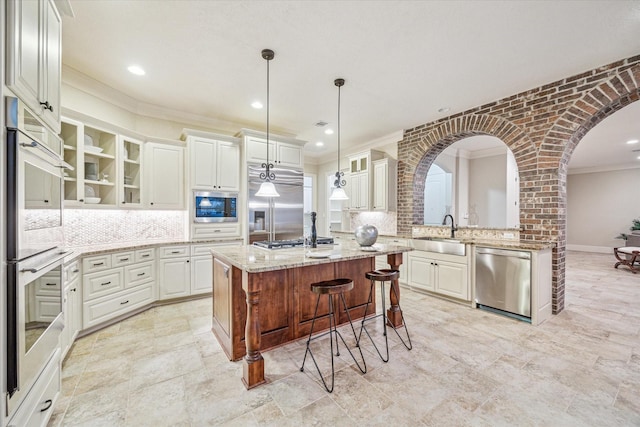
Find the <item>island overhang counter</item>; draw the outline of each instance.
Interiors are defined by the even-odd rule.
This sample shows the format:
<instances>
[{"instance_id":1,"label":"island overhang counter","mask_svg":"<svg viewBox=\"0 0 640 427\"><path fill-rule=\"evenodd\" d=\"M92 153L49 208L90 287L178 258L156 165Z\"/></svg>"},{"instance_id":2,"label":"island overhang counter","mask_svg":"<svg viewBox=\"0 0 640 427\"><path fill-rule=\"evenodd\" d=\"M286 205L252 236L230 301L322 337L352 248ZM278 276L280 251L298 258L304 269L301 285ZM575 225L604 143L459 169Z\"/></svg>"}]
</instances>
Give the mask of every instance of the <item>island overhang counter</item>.
<instances>
[{"instance_id":1,"label":"island overhang counter","mask_svg":"<svg viewBox=\"0 0 640 427\"><path fill-rule=\"evenodd\" d=\"M345 295L350 315L353 319L362 318L368 298L370 284L365 277L365 273L375 269L375 257L385 255L390 268L397 269L403 262L403 253L413 249L405 246L375 244L375 251L361 247L353 241L334 245L323 245L319 249L299 248L269 250L250 245L246 246L221 246L212 250L213 262L213 304L212 331L229 359L236 360L243 358L243 382L246 388L252 388L265 382L265 367L261 351L279 346L308 335L315 308L316 296L310 290L311 283L343 277L353 279L354 289ZM402 325L399 305L400 291L397 281L392 284L398 296L389 289L390 306L387 311L389 322L396 326ZM319 316L314 330L328 329L329 324L327 299L322 299L318 310ZM347 315L343 310L336 314L339 325L347 321Z\"/></svg>"}]
</instances>

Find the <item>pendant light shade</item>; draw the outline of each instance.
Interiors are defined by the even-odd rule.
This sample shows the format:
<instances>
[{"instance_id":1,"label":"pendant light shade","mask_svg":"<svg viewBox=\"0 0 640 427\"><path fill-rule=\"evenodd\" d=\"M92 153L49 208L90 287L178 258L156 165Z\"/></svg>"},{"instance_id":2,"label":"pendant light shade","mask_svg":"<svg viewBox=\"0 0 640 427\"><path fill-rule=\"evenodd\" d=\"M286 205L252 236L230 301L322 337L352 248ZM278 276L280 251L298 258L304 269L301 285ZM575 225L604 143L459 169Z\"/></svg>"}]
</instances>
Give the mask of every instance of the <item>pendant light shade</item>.
<instances>
[{"instance_id":1,"label":"pendant light shade","mask_svg":"<svg viewBox=\"0 0 640 427\"><path fill-rule=\"evenodd\" d=\"M274 167L269 161L269 63L275 56L274 51L269 49L263 49L261 53L263 59L267 60L267 86L266 109L267 120L266 121L266 147L267 153L266 158L266 162L261 165L266 170L260 173L260 178L264 180L255 196L264 197L278 197L280 196L271 180L275 180L275 175L270 169Z\"/></svg>"},{"instance_id":2,"label":"pendant light shade","mask_svg":"<svg viewBox=\"0 0 640 427\"><path fill-rule=\"evenodd\" d=\"M340 171L340 104L340 100L341 88L344 84L346 80L339 78L334 80L334 84L338 87L338 108L337 131L337 142L338 146L337 153L337 171L335 175L334 188L331 195L329 199L332 200L347 200L349 199L343 187L346 185L346 181L343 179L344 173Z\"/></svg>"}]
</instances>

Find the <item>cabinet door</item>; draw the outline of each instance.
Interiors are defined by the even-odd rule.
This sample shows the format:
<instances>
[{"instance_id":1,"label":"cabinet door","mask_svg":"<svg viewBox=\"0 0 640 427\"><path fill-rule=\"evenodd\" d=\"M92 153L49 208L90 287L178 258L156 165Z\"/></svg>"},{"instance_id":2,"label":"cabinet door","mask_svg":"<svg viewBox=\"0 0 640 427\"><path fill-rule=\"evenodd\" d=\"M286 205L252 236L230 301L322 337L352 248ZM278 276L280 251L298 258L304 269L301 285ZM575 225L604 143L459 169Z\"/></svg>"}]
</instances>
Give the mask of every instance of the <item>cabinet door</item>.
<instances>
[{"instance_id":1,"label":"cabinet door","mask_svg":"<svg viewBox=\"0 0 640 427\"><path fill-rule=\"evenodd\" d=\"M388 209L387 204L387 188L388 184L387 179L388 168L386 163L381 162L379 163L374 163L374 191L373 210L381 211L385 211Z\"/></svg>"},{"instance_id":2,"label":"cabinet door","mask_svg":"<svg viewBox=\"0 0 640 427\"><path fill-rule=\"evenodd\" d=\"M240 151L238 145L230 142L218 141L217 145L215 165L217 189L225 191L239 191L240 185Z\"/></svg>"},{"instance_id":3,"label":"cabinet door","mask_svg":"<svg viewBox=\"0 0 640 427\"><path fill-rule=\"evenodd\" d=\"M368 173L360 173L352 176L352 183L353 189L352 191L353 199L352 208L359 210L369 210L369 177Z\"/></svg>"},{"instance_id":4,"label":"cabinet door","mask_svg":"<svg viewBox=\"0 0 640 427\"><path fill-rule=\"evenodd\" d=\"M42 35L41 16L42 10L40 1L7 1L7 23L9 27L7 34L7 84L34 112L40 110L39 95L41 71L40 64L40 54L42 47Z\"/></svg>"},{"instance_id":5,"label":"cabinet door","mask_svg":"<svg viewBox=\"0 0 640 427\"><path fill-rule=\"evenodd\" d=\"M267 151L267 144L266 140L251 137L246 139L246 161L249 162L261 163L266 161ZM269 143L269 159L270 163L275 163L276 159L275 142L270 140Z\"/></svg>"},{"instance_id":6,"label":"cabinet door","mask_svg":"<svg viewBox=\"0 0 640 427\"><path fill-rule=\"evenodd\" d=\"M61 68L61 43L62 27L61 20L53 0L46 0L44 14L44 26L45 36L43 42L44 43L42 75L40 80L42 83L42 90L40 94L40 101L49 105L41 111L43 111L43 118L57 133L60 129L60 104Z\"/></svg>"},{"instance_id":7,"label":"cabinet door","mask_svg":"<svg viewBox=\"0 0 640 427\"><path fill-rule=\"evenodd\" d=\"M216 183L216 171L214 166L216 157L216 146L214 141L200 139L194 138L190 143L189 147L190 153L191 183L191 187L195 189L214 190ZM238 168L236 166L236 174Z\"/></svg>"},{"instance_id":8,"label":"cabinet door","mask_svg":"<svg viewBox=\"0 0 640 427\"><path fill-rule=\"evenodd\" d=\"M277 143L277 164L280 166L285 166L296 167L300 168L303 167L303 153L301 147L293 144L281 143Z\"/></svg>"},{"instance_id":9,"label":"cabinet door","mask_svg":"<svg viewBox=\"0 0 640 427\"><path fill-rule=\"evenodd\" d=\"M118 137L119 144L118 153L120 166L118 172L119 176L117 181L119 186L120 198L118 201L121 207L128 208L142 207L142 161L143 157L142 152L143 143L135 139L123 136Z\"/></svg>"},{"instance_id":10,"label":"cabinet door","mask_svg":"<svg viewBox=\"0 0 640 427\"><path fill-rule=\"evenodd\" d=\"M160 299L167 299L186 296L190 295L190 283L191 271L189 258L177 258L175 259L164 259L159 261L159 285Z\"/></svg>"},{"instance_id":11,"label":"cabinet door","mask_svg":"<svg viewBox=\"0 0 640 427\"><path fill-rule=\"evenodd\" d=\"M424 257L416 256L410 253L408 259L409 285L418 289L433 291L434 289L434 277L433 268L434 270L433 260Z\"/></svg>"},{"instance_id":12,"label":"cabinet door","mask_svg":"<svg viewBox=\"0 0 640 427\"><path fill-rule=\"evenodd\" d=\"M435 291L442 294L464 300L469 300L469 296L467 274L467 266L464 264L460 264L443 261L435 261L436 285Z\"/></svg>"},{"instance_id":13,"label":"cabinet door","mask_svg":"<svg viewBox=\"0 0 640 427\"><path fill-rule=\"evenodd\" d=\"M145 158L145 169L147 172L147 179L145 182L145 187L148 191L147 201L150 207L160 209L182 209L184 206L184 148L166 144L150 143L147 146L147 152Z\"/></svg>"},{"instance_id":14,"label":"cabinet door","mask_svg":"<svg viewBox=\"0 0 640 427\"><path fill-rule=\"evenodd\" d=\"M64 330L60 337L62 353L62 358L64 358L74 341L78 333L82 326L82 315L81 311L82 307L82 302L80 296L80 280L78 278L66 285L63 298L64 326Z\"/></svg>"},{"instance_id":15,"label":"cabinet door","mask_svg":"<svg viewBox=\"0 0 640 427\"><path fill-rule=\"evenodd\" d=\"M212 292L213 268L213 259L211 255L205 256L192 257L191 261L191 295L195 294L208 293Z\"/></svg>"}]
</instances>

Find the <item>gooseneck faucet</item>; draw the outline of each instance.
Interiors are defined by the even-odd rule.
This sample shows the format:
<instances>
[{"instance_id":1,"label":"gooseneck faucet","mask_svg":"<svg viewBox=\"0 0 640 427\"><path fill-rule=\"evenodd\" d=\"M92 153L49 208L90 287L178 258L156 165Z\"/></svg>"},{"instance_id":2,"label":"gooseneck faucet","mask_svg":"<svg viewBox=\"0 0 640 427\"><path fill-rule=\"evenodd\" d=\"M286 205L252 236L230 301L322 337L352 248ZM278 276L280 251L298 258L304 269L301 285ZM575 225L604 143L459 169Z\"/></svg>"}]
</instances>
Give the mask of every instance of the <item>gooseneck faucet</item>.
<instances>
[{"instance_id":1,"label":"gooseneck faucet","mask_svg":"<svg viewBox=\"0 0 640 427\"><path fill-rule=\"evenodd\" d=\"M455 236L455 232L457 229L457 227L455 225L454 219L452 215L451 214L447 214L444 218L442 224L442 225L446 225L447 218L450 218L451 220L451 238L454 238Z\"/></svg>"}]
</instances>

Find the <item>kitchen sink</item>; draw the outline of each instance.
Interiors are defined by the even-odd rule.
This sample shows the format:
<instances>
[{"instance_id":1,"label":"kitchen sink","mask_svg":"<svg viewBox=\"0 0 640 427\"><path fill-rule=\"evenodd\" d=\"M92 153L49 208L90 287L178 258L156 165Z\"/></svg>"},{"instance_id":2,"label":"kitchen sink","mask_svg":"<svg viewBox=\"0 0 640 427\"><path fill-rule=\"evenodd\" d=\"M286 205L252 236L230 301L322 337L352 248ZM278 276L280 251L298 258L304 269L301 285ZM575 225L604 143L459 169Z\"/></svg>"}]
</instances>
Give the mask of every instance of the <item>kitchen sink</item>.
<instances>
[{"instance_id":1,"label":"kitchen sink","mask_svg":"<svg viewBox=\"0 0 640 427\"><path fill-rule=\"evenodd\" d=\"M448 238L427 237L413 238L413 247L418 250L446 254L465 256L466 254L466 245L462 242L460 240Z\"/></svg>"}]
</instances>

